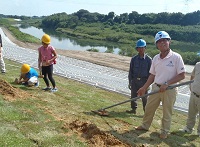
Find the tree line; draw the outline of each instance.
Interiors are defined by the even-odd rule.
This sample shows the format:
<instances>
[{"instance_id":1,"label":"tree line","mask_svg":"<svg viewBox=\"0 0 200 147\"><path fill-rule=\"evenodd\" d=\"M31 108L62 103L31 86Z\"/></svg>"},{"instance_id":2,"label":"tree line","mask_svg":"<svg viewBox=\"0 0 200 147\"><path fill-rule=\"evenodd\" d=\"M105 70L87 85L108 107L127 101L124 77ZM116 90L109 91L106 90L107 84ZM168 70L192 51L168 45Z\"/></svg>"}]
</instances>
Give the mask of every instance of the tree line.
<instances>
[{"instance_id":1,"label":"tree line","mask_svg":"<svg viewBox=\"0 0 200 147\"><path fill-rule=\"evenodd\" d=\"M162 24L181 25L185 25L183 26L190 25L199 25L200 23L200 11L195 11L190 13L184 14L180 12L172 13L165 12L157 13L148 13L140 14L136 11L132 11L131 13L123 13L119 15L117 15L113 12L112 11L107 14L108 15L97 13L98 12L92 13L91 13L87 10L82 9L72 14L63 13L50 15L50 17L57 15L60 17L61 16L63 17L72 16L71 19L77 19L83 22L91 23L95 23L97 22L114 24L115 23L122 24L120 23L131 24ZM32 17L21 15L23 16L11 15L6 15L0 14L0 17L5 17L21 19L23 20L33 18L44 18L47 16L42 16L40 17L36 16L32 16Z\"/></svg>"},{"instance_id":2,"label":"tree line","mask_svg":"<svg viewBox=\"0 0 200 147\"><path fill-rule=\"evenodd\" d=\"M131 13L124 13L117 16L114 12L110 12L106 15L97 13L90 13L89 11L81 9L81 10L69 15L65 13L59 13L48 16L43 18L42 23L43 27L52 28L56 29L59 28L67 28L76 29L77 26L81 26L87 23L91 24L92 23L100 23L106 26L113 26L112 29L127 31L127 32L140 34L145 35L150 35L155 34L155 31L165 29L168 33L172 35L175 40L180 41L188 41L196 43L200 42L200 11L198 11L191 13L184 14L180 13L170 13L164 12L156 14L154 13L138 14L135 10ZM163 25L159 24L165 24L165 27L163 29Z\"/></svg>"},{"instance_id":3,"label":"tree line","mask_svg":"<svg viewBox=\"0 0 200 147\"><path fill-rule=\"evenodd\" d=\"M76 29L77 26L82 26L86 24L96 23L100 23L105 25L98 29L112 26L112 29L115 29L117 31L125 31L131 33L146 35L150 35L155 34L156 31L164 29L170 34L172 35L174 40L187 42L200 43L200 11L196 11L191 13L183 14L181 12L175 13L162 12L157 14L155 13L148 13L140 14L134 10L130 13L125 13L117 15L113 12L109 12L107 15L98 13L91 13L87 10L82 9L72 14L68 14L64 12L41 17L35 16L31 17L25 16L7 15L0 14L0 17L11 17L20 19L24 20L29 19L37 19L39 18L43 20L41 26L47 28L52 28L56 30L58 28L65 28Z\"/></svg>"},{"instance_id":4,"label":"tree line","mask_svg":"<svg viewBox=\"0 0 200 147\"><path fill-rule=\"evenodd\" d=\"M79 21L89 23L94 23L98 22L103 23L107 23L111 25L114 25L115 23L120 24L124 23L125 24L161 24L180 25L186 26L189 25L199 25L200 23L200 11L196 11L191 13L183 14L181 12L175 13L162 12L157 14L155 13L149 13L139 14L138 12L134 11L130 13L125 13L118 15L117 15L113 12L109 12L107 15L98 13L97 12L93 13L91 13L87 10L82 9L70 15L69 15L65 13L55 14L48 16L51 17L58 16L63 20L65 20L71 16L70 19L72 19L76 24L76 21ZM46 19L48 19L47 16Z\"/></svg>"},{"instance_id":5,"label":"tree line","mask_svg":"<svg viewBox=\"0 0 200 147\"><path fill-rule=\"evenodd\" d=\"M154 36L158 31L163 30L167 31L171 36L173 41L171 45L173 49L180 53L183 57L186 64L194 64L200 60L200 56L197 56L197 52L199 52L200 44L200 24L199 26L200 18L200 11L196 11L191 13L184 14L180 13L170 13L164 12L156 14L154 13L139 14L135 11L128 13L124 13L117 16L114 12L110 12L106 15L97 13L91 13L88 11L83 9L71 14L64 13L51 14L53 15L39 17L35 16L34 17L18 16L8 16L0 15L0 17L11 17L29 21L34 22L33 26L34 25L38 25L38 27L51 29L57 32L75 37L106 41L118 43L119 47L121 50L119 54L130 56L136 53L133 45L138 39L142 38L146 40L148 45L148 49L147 51L152 57L158 52L155 48L154 41ZM38 22L31 21L35 19ZM111 49L112 52L112 46Z\"/></svg>"}]
</instances>

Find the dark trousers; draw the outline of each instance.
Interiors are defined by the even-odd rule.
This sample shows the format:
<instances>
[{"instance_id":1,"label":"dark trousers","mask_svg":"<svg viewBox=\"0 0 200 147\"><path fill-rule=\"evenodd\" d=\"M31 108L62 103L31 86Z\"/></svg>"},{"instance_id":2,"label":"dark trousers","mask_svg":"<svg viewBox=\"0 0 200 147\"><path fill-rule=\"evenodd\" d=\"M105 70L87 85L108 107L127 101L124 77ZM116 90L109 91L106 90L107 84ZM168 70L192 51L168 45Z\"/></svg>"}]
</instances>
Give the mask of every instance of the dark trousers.
<instances>
[{"instance_id":1,"label":"dark trousers","mask_svg":"<svg viewBox=\"0 0 200 147\"><path fill-rule=\"evenodd\" d=\"M146 83L147 79L141 78L140 80L134 79L132 80L131 87L131 98L137 97L137 92L139 89L140 88ZM131 108L134 110L138 109L137 108L137 100L133 100L132 102L131 100ZM143 110L145 110L145 108L147 101L147 97L143 97L142 100L143 106ZM147 94L147 91L146 92Z\"/></svg>"},{"instance_id":2,"label":"dark trousers","mask_svg":"<svg viewBox=\"0 0 200 147\"><path fill-rule=\"evenodd\" d=\"M47 87L51 86L49 84L49 79L54 89L56 85L55 86L55 81L53 77L53 63L52 65L46 66L42 66L42 75L44 75L44 78L43 78L45 82ZM48 75L48 79L47 77Z\"/></svg>"}]
</instances>

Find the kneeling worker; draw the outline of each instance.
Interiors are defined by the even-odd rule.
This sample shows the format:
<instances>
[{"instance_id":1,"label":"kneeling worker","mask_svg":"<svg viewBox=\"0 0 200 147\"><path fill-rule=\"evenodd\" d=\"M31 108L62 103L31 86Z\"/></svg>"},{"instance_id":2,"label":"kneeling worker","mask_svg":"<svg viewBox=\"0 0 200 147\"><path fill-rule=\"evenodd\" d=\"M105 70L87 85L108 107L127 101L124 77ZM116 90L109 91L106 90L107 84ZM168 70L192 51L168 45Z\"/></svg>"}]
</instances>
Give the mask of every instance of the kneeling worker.
<instances>
[{"instance_id":1,"label":"kneeling worker","mask_svg":"<svg viewBox=\"0 0 200 147\"><path fill-rule=\"evenodd\" d=\"M38 77L39 76L38 73L34 68L30 67L31 66L27 64L23 64L21 68L21 74L19 79L16 78L15 82L18 84L22 84L28 86L37 86L35 87L39 86L39 82Z\"/></svg>"}]
</instances>

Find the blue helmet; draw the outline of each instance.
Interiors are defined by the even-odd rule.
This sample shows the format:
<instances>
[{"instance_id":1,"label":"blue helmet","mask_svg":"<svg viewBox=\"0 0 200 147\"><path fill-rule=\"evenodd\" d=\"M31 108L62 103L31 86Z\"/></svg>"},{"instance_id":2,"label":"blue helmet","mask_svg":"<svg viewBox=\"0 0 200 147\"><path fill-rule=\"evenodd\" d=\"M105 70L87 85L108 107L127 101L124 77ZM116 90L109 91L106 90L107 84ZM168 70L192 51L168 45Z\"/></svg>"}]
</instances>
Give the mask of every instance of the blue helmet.
<instances>
[{"instance_id":1,"label":"blue helmet","mask_svg":"<svg viewBox=\"0 0 200 147\"><path fill-rule=\"evenodd\" d=\"M139 47L146 47L146 41L142 39L139 39L136 44L136 49Z\"/></svg>"}]
</instances>

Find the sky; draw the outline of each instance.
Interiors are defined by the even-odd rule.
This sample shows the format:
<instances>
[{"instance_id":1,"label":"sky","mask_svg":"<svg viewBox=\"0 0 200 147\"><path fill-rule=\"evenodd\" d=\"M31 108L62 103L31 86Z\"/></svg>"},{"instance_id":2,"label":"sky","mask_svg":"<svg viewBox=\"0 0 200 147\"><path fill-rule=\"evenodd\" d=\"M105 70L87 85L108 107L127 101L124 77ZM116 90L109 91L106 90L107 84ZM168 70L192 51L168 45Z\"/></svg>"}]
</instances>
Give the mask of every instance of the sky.
<instances>
[{"instance_id":1,"label":"sky","mask_svg":"<svg viewBox=\"0 0 200 147\"><path fill-rule=\"evenodd\" d=\"M116 16L125 13L131 13L132 11L136 11L140 14L149 13L154 13L167 12L171 13L176 12L180 12L184 14L200 10L200 4L199 0L31 0L33 1L27 0L0 0L0 14L9 15L15 15L22 16L20 15L31 16L46 16L57 13L66 12L67 14L71 14L78 11L78 10L83 9L87 10L92 13L97 12L101 14L107 14L110 12L115 12Z\"/></svg>"}]
</instances>

